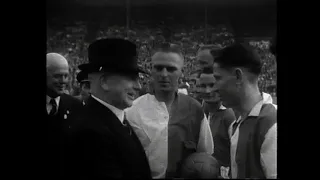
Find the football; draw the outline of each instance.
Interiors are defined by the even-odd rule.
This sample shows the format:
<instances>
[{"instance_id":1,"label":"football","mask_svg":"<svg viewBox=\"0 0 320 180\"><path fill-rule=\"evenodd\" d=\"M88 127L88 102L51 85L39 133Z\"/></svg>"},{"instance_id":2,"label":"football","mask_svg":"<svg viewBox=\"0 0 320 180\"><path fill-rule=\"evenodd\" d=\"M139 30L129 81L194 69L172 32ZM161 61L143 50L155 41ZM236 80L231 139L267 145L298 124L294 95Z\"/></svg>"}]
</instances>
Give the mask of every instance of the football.
<instances>
[{"instance_id":1,"label":"football","mask_svg":"<svg viewBox=\"0 0 320 180\"><path fill-rule=\"evenodd\" d=\"M206 179L210 178L210 179L219 177L219 173L220 169L218 161L213 157L210 155L206 153L193 153L185 159L184 163L182 164L181 171L181 177L184 178L195 178Z\"/></svg>"}]
</instances>

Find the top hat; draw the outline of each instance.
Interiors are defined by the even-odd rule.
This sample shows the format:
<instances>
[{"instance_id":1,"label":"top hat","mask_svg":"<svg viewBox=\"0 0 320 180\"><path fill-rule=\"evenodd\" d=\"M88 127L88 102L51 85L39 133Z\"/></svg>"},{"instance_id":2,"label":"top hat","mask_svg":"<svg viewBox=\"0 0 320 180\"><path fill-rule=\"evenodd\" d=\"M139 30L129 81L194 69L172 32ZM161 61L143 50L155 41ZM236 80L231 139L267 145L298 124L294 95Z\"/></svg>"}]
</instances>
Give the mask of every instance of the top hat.
<instances>
[{"instance_id":1,"label":"top hat","mask_svg":"<svg viewBox=\"0 0 320 180\"><path fill-rule=\"evenodd\" d=\"M138 66L137 61L137 53L135 44L127 40L121 39L111 38L109 39L103 39L97 40L90 44L88 48L88 53L89 63L85 64L82 64L78 66L79 69L88 73L97 72L110 72L126 74L130 74L147 73Z\"/></svg>"}]
</instances>

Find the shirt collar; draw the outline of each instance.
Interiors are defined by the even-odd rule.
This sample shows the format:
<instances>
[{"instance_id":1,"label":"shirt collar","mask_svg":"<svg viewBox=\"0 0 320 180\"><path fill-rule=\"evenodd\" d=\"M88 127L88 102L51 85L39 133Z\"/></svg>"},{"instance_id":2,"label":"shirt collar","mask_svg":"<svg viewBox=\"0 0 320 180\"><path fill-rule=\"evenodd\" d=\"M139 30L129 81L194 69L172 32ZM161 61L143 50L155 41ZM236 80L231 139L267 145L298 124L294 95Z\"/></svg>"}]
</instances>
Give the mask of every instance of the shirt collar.
<instances>
[{"instance_id":1,"label":"shirt collar","mask_svg":"<svg viewBox=\"0 0 320 180\"><path fill-rule=\"evenodd\" d=\"M265 99L263 99L257 103L251 110L248 116L255 117L259 116L261 109L263 105L264 103L265 105ZM240 115L239 117L236 121L237 123L241 121L242 119L242 118Z\"/></svg>"},{"instance_id":2,"label":"shirt collar","mask_svg":"<svg viewBox=\"0 0 320 180\"><path fill-rule=\"evenodd\" d=\"M54 98L56 102L57 108L59 106L60 98L60 96L59 96L55 98ZM46 97L46 101L48 105L49 104L51 99L53 99L47 95Z\"/></svg>"},{"instance_id":3,"label":"shirt collar","mask_svg":"<svg viewBox=\"0 0 320 180\"><path fill-rule=\"evenodd\" d=\"M124 118L124 110L119 109L115 107L114 106L107 103L98 98L93 95L90 96L108 108L115 114L122 124L123 124Z\"/></svg>"},{"instance_id":4,"label":"shirt collar","mask_svg":"<svg viewBox=\"0 0 320 180\"><path fill-rule=\"evenodd\" d=\"M265 102L265 100L263 99L260 101L253 107L248 116L259 116L262 106Z\"/></svg>"},{"instance_id":5,"label":"shirt collar","mask_svg":"<svg viewBox=\"0 0 320 180\"><path fill-rule=\"evenodd\" d=\"M270 94L263 92L262 91L262 95L264 103L269 103L273 104L272 96Z\"/></svg>"},{"instance_id":6,"label":"shirt collar","mask_svg":"<svg viewBox=\"0 0 320 180\"><path fill-rule=\"evenodd\" d=\"M221 104L220 108L218 109L223 110L224 110L228 109Z\"/></svg>"}]
</instances>

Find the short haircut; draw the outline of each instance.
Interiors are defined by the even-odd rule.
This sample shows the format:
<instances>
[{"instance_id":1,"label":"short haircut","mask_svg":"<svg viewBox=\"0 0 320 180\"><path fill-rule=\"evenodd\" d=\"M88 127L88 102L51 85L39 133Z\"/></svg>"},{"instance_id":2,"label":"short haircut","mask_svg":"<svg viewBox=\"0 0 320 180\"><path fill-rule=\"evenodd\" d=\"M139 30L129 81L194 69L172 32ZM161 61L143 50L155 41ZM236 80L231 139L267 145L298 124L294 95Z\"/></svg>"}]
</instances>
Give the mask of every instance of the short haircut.
<instances>
[{"instance_id":1,"label":"short haircut","mask_svg":"<svg viewBox=\"0 0 320 180\"><path fill-rule=\"evenodd\" d=\"M247 69L247 70L255 75L259 76L260 72L261 74L262 63L258 54L253 48L248 45L240 43L234 43L234 44L221 50L219 53L218 57L215 59L215 63L218 63L221 68L230 69L236 68L239 67L243 67Z\"/></svg>"},{"instance_id":2,"label":"short haircut","mask_svg":"<svg viewBox=\"0 0 320 180\"><path fill-rule=\"evenodd\" d=\"M173 53L175 53L179 55L179 57L180 55L182 59L184 59L181 47L177 45L168 43L164 43L154 49L152 55L153 55L158 52Z\"/></svg>"}]
</instances>

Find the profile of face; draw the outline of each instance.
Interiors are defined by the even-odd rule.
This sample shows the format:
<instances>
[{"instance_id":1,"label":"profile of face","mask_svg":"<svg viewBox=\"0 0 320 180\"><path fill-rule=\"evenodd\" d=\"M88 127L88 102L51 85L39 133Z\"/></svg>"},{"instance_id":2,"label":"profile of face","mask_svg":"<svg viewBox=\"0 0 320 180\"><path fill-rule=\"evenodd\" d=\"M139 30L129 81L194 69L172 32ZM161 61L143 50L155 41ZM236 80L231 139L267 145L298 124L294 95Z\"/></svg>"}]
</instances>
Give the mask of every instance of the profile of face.
<instances>
[{"instance_id":1,"label":"profile of face","mask_svg":"<svg viewBox=\"0 0 320 180\"><path fill-rule=\"evenodd\" d=\"M197 60L199 63L200 68L202 69L206 67L212 66L214 61L214 59L212 55L211 54L209 49L204 49L206 50L202 50L197 53Z\"/></svg>"},{"instance_id":2,"label":"profile of face","mask_svg":"<svg viewBox=\"0 0 320 180\"><path fill-rule=\"evenodd\" d=\"M179 85L178 81L182 74L183 60L177 53L169 52L156 52L152 58L152 71L151 73L154 81L154 86L155 90L165 91L169 92L178 90L178 85Z\"/></svg>"},{"instance_id":3,"label":"profile of face","mask_svg":"<svg viewBox=\"0 0 320 180\"><path fill-rule=\"evenodd\" d=\"M139 82L139 77L137 76L116 75L110 75L105 78L102 78L101 82L100 82L102 89L104 89L106 93L106 95L111 102L110 103L114 106L120 109L124 109L132 106L133 101L138 97L141 86Z\"/></svg>"},{"instance_id":4,"label":"profile of face","mask_svg":"<svg viewBox=\"0 0 320 180\"><path fill-rule=\"evenodd\" d=\"M216 81L213 75L214 74L201 74L199 81L200 85L199 84L200 97L201 99L208 103L216 103L220 101L220 98L217 92L217 91L213 90L215 89L213 88Z\"/></svg>"},{"instance_id":5,"label":"profile of face","mask_svg":"<svg viewBox=\"0 0 320 180\"><path fill-rule=\"evenodd\" d=\"M215 82L214 87L213 87L215 91L217 91L219 95L223 105L231 108L238 104L240 95L242 94L239 94L239 89L236 83L240 81L238 80L237 79L237 75L236 77L234 70L232 73L231 71L221 67L218 63L214 63L213 65Z\"/></svg>"},{"instance_id":6,"label":"profile of face","mask_svg":"<svg viewBox=\"0 0 320 180\"><path fill-rule=\"evenodd\" d=\"M49 65L47 64L47 88L52 94L52 96L57 96L61 95L65 92L67 84L68 84L69 80L69 69L68 65L66 61L60 61L62 62L56 61L58 62L51 63L51 61ZM48 63L48 59L47 62Z\"/></svg>"}]
</instances>

